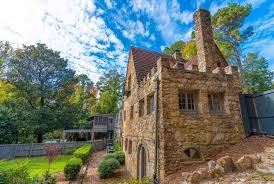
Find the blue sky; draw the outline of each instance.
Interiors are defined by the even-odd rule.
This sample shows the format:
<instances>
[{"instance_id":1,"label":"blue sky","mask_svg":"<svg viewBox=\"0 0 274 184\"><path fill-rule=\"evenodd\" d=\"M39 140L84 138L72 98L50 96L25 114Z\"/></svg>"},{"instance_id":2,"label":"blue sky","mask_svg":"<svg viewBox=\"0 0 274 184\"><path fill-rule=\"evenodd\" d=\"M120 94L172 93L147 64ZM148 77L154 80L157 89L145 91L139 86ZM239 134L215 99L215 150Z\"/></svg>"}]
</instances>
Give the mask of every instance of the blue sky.
<instances>
[{"instance_id":1,"label":"blue sky","mask_svg":"<svg viewBox=\"0 0 274 184\"><path fill-rule=\"evenodd\" d=\"M213 14L220 8L226 6L228 3L233 2L244 4L251 3L253 7L253 11L246 20L245 26L254 26L255 30L255 34L247 41L243 48L244 52L256 52L268 59L272 70L274 70L274 2L270 0L163 0L63 0L1 0L0 15L0 40L6 40L11 42L16 47L20 47L22 43L27 45L39 42L45 43L51 48L60 51L61 55L69 60L69 65L79 73L86 73L92 80L96 81L104 70L115 68L122 72L125 71L129 48L132 45L156 51L160 51L165 47L178 40L189 41L193 27L193 20L192 16L196 9L200 7L208 10Z\"/></svg>"}]
</instances>

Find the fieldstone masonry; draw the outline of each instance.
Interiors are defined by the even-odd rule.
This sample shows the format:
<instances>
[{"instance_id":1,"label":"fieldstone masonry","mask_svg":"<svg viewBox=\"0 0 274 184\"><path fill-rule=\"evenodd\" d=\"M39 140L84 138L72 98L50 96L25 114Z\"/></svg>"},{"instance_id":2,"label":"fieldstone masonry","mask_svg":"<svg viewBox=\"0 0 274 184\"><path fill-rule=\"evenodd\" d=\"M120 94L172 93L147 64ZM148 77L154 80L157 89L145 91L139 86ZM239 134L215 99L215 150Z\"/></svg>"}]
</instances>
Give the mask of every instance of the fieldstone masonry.
<instances>
[{"instance_id":1,"label":"fieldstone masonry","mask_svg":"<svg viewBox=\"0 0 274 184\"><path fill-rule=\"evenodd\" d=\"M123 131L123 149L126 154L126 168L134 177L143 176L142 172L145 176L152 177L155 173L157 178L161 181L168 175L172 174L186 165L204 161L231 145L236 143L242 139L244 135L240 109L239 94L241 91L241 85L236 67L228 66L223 56L214 42L213 37L209 11L199 9L194 15L196 39L198 58L196 62L190 61L185 61L176 55L176 57L134 47L130 49L129 59L126 77L125 94L123 100L123 112L124 116ZM212 112L209 107L214 105L220 107L218 112ZM179 97L182 92L185 96ZM145 154L144 158L140 155Z\"/></svg>"}]
</instances>

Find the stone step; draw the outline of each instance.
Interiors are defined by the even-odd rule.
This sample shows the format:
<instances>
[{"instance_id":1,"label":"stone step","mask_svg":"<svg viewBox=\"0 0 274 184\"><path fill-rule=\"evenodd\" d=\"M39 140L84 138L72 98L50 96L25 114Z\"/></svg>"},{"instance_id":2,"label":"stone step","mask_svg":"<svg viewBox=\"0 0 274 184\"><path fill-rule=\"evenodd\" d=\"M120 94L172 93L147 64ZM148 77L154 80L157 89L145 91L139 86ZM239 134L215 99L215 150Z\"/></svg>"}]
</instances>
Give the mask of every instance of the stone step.
<instances>
[{"instance_id":1,"label":"stone step","mask_svg":"<svg viewBox=\"0 0 274 184\"><path fill-rule=\"evenodd\" d=\"M270 174L274 174L274 164L260 163L259 163L255 165L255 170L262 173Z\"/></svg>"}]
</instances>

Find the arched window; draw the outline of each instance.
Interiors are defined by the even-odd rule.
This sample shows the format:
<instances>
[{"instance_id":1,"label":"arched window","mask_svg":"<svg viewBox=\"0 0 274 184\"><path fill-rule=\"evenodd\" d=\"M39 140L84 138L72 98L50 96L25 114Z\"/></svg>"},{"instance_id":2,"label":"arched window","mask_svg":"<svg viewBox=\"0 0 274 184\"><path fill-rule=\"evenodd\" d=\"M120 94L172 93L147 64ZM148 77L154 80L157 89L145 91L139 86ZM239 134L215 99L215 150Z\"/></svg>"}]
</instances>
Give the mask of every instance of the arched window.
<instances>
[{"instance_id":1,"label":"arched window","mask_svg":"<svg viewBox=\"0 0 274 184\"><path fill-rule=\"evenodd\" d=\"M198 160L201 159L201 155L197 149L193 148L188 148L184 150L184 153L188 159L194 160Z\"/></svg>"},{"instance_id":2,"label":"arched window","mask_svg":"<svg viewBox=\"0 0 274 184\"><path fill-rule=\"evenodd\" d=\"M128 154L131 154L132 152L132 141L130 139L129 142Z\"/></svg>"},{"instance_id":3,"label":"arched window","mask_svg":"<svg viewBox=\"0 0 274 184\"><path fill-rule=\"evenodd\" d=\"M127 151L128 141L127 137L125 140L125 145L124 150Z\"/></svg>"}]
</instances>

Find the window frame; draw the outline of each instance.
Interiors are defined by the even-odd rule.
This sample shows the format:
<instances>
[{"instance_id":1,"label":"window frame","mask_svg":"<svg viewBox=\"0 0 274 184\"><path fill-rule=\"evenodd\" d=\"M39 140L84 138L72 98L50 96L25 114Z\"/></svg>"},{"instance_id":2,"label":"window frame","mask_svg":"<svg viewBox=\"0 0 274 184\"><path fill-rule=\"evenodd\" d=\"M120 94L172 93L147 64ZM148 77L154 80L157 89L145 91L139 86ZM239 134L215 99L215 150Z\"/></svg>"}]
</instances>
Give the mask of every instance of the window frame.
<instances>
[{"instance_id":1,"label":"window frame","mask_svg":"<svg viewBox=\"0 0 274 184\"><path fill-rule=\"evenodd\" d=\"M154 93L153 93L147 96L147 104L146 108L147 112L147 115L152 114L155 110L154 97Z\"/></svg>"},{"instance_id":2,"label":"window frame","mask_svg":"<svg viewBox=\"0 0 274 184\"><path fill-rule=\"evenodd\" d=\"M132 140L129 140L128 143L128 151L127 149L128 154L132 154L132 143L133 145Z\"/></svg>"},{"instance_id":3,"label":"window frame","mask_svg":"<svg viewBox=\"0 0 274 184\"><path fill-rule=\"evenodd\" d=\"M126 110L124 110L124 121L126 121Z\"/></svg>"},{"instance_id":4,"label":"window frame","mask_svg":"<svg viewBox=\"0 0 274 184\"><path fill-rule=\"evenodd\" d=\"M145 103L144 99L143 97L143 99L139 100L139 113L138 111L139 117L143 117L145 112L144 113L145 107L144 101ZM141 106L141 104L142 104L142 105ZM142 113L141 114L141 112L142 112Z\"/></svg>"},{"instance_id":5,"label":"window frame","mask_svg":"<svg viewBox=\"0 0 274 184\"><path fill-rule=\"evenodd\" d=\"M178 106L180 111L183 112L195 112L193 113L197 112L197 92L193 90L194 91L186 91L180 90L178 93ZM185 108L182 108L183 104L185 104ZM182 102L182 99L184 99L185 103ZM189 105L191 106L189 109ZM191 98L189 97L192 96ZM190 98L190 103L189 101ZM193 110L192 108L193 106Z\"/></svg>"},{"instance_id":6,"label":"window frame","mask_svg":"<svg viewBox=\"0 0 274 184\"><path fill-rule=\"evenodd\" d=\"M132 120L134 116L134 106L133 104L130 108L130 119Z\"/></svg>"},{"instance_id":7,"label":"window frame","mask_svg":"<svg viewBox=\"0 0 274 184\"><path fill-rule=\"evenodd\" d=\"M209 113L214 114L223 114L224 112L224 95L223 93L209 92L207 96L208 96L208 105Z\"/></svg>"}]
</instances>

